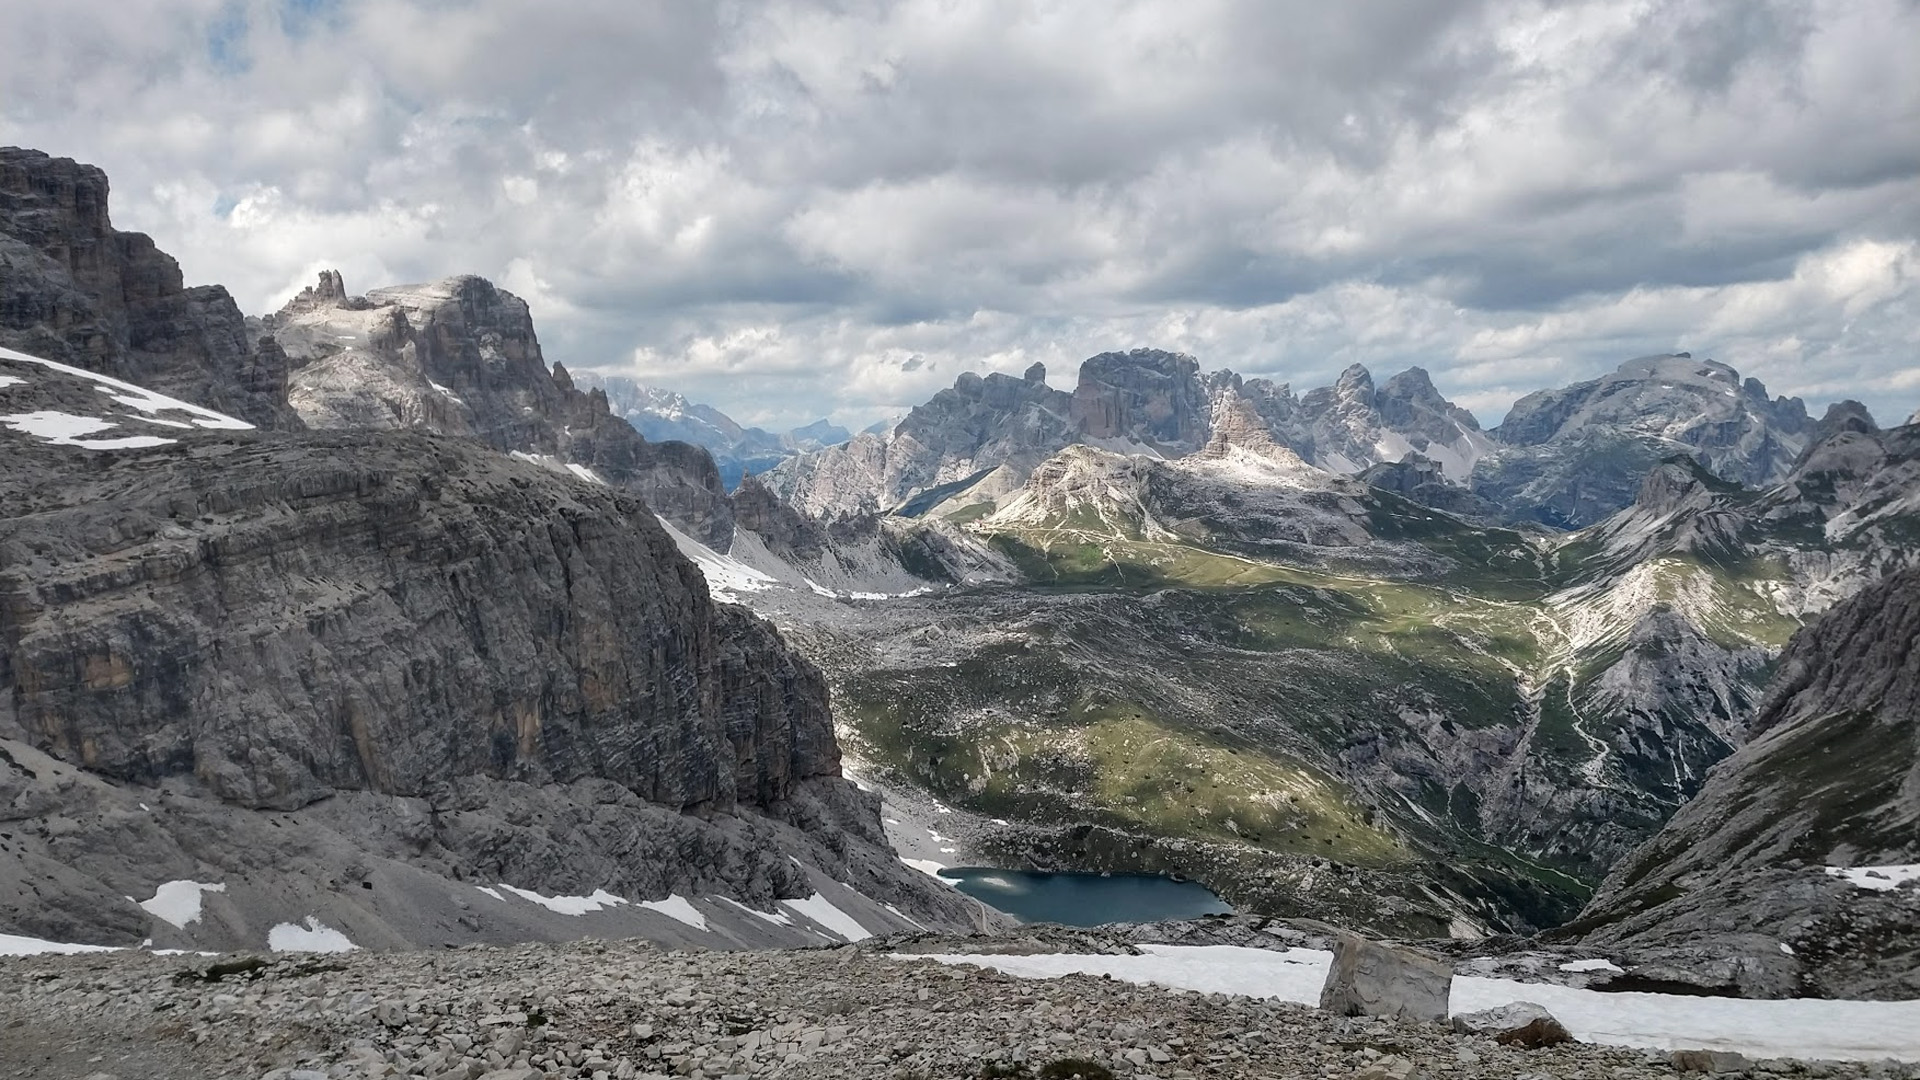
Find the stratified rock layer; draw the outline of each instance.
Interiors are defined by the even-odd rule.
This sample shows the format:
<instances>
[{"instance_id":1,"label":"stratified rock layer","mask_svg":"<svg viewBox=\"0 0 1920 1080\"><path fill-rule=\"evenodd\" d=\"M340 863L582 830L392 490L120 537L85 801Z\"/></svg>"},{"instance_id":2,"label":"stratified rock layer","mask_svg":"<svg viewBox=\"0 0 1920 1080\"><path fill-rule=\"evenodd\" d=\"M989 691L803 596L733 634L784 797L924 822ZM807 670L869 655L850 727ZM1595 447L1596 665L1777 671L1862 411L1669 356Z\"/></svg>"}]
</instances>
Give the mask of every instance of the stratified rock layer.
<instances>
[{"instance_id":1,"label":"stratified rock layer","mask_svg":"<svg viewBox=\"0 0 1920 1080\"><path fill-rule=\"evenodd\" d=\"M0 717L30 739L100 774L139 784L190 771L231 803L292 809L343 788L415 796L446 776L476 774L561 783L591 775L614 780L651 801L688 809L777 802L789 781L838 771L824 689L817 675L744 614L716 614L701 578L637 499L592 483L562 481L500 455L429 437L342 435L195 444L178 452L126 457L95 471L66 448L17 447L5 499L32 511L0 521L11 695Z\"/></svg>"},{"instance_id":2,"label":"stratified rock layer","mask_svg":"<svg viewBox=\"0 0 1920 1080\"><path fill-rule=\"evenodd\" d=\"M272 341L252 341L232 297L220 286L185 287L177 261L156 249L148 235L114 230L108 215L109 180L99 168L29 150L0 147L0 345L100 372L243 418L262 427L300 427L300 420L285 403L287 359Z\"/></svg>"}]
</instances>

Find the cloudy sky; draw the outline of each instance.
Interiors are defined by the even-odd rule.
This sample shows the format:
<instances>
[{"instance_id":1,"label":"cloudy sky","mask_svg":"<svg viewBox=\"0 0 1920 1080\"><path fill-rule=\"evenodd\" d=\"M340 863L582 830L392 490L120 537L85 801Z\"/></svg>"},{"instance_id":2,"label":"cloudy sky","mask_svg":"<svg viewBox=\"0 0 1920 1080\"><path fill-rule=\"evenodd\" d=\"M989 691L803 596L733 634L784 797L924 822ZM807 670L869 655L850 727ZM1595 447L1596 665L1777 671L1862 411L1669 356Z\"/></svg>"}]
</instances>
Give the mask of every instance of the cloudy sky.
<instances>
[{"instance_id":1,"label":"cloudy sky","mask_svg":"<svg viewBox=\"0 0 1920 1080\"><path fill-rule=\"evenodd\" d=\"M472 271L529 299L550 361L638 376L768 425L830 415L857 425L920 401L964 371L1017 371L1038 358L1064 387L1083 356L1142 344L1191 352L1204 364L1316 386L1357 360L1383 375L1415 363L1491 425L1520 392L1594 375L1635 354L1683 349L1724 360L1815 407L1849 395L1896 421L1920 403L1920 1L1407 3L1402 0L1028 0L688 0L27 0L10 5L0 47L0 140L94 162L113 177L115 224L152 233L195 281L225 283L250 313L270 311L324 267L341 268L351 291Z\"/></svg>"}]
</instances>

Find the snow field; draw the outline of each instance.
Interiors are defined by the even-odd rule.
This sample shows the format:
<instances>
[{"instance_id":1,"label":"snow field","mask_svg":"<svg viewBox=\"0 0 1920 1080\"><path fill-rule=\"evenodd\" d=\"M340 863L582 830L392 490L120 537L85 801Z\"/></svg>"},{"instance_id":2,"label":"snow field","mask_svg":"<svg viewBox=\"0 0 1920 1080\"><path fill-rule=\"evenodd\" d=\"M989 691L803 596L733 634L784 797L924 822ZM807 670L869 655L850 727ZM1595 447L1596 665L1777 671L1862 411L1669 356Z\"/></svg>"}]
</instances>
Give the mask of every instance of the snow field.
<instances>
[{"instance_id":1,"label":"snow field","mask_svg":"<svg viewBox=\"0 0 1920 1080\"><path fill-rule=\"evenodd\" d=\"M1847 868L1828 867L1824 869L1828 875L1847 880L1858 888L1874 891L1887 891L1898 887L1910 881L1920 880L1920 864L1869 866Z\"/></svg>"},{"instance_id":2,"label":"snow field","mask_svg":"<svg viewBox=\"0 0 1920 1080\"><path fill-rule=\"evenodd\" d=\"M1882 1002L1810 1000L1758 1000L1605 992L1548 984L1458 976L1453 980L1452 1011L1456 1014L1477 1011L1516 1001L1532 1001L1548 1009L1581 1041L1655 1049L1699 1048L1736 1051L1755 1058L1780 1057L1835 1060L1920 1060L1920 1001ZM986 966L1024 978L1053 978L1079 973L1200 992L1234 994L1316 1004L1332 959L1329 951L1302 949L1278 951L1229 946L1142 945L1142 956L1055 954L1028 956L962 955L901 956L897 959Z\"/></svg>"},{"instance_id":3,"label":"snow field","mask_svg":"<svg viewBox=\"0 0 1920 1080\"><path fill-rule=\"evenodd\" d=\"M90 371L0 347L0 359L30 364L94 383L110 403L135 411L120 417L171 427L231 430L252 430L253 424ZM99 450L147 448L173 443L177 440L153 435L134 435L111 438L88 437L120 426L119 421L53 410L38 411L0 415L0 426L41 439L51 444ZM0 376L0 389L25 384L29 381L18 376ZM159 413L182 414L186 419L165 419Z\"/></svg>"}]
</instances>

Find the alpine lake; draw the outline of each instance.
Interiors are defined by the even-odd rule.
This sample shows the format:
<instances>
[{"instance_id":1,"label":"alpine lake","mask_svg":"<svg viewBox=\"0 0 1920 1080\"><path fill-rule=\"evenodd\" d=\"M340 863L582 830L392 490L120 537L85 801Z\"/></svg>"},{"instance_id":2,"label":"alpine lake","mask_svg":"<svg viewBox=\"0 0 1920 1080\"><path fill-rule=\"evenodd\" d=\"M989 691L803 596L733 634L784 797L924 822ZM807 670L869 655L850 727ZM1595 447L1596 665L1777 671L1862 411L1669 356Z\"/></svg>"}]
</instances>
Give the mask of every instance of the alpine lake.
<instances>
[{"instance_id":1,"label":"alpine lake","mask_svg":"<svg viewBox=\"0 0 1920 1080\"><path fill-rule=\"evenodd\" d=\"M1211 914L1231 914L1233 909L1207 888L1195 882L1153 875L1023 871L975 867L959 867L943 869L939 875L959 890L1027 923L1047 922L1076 926L1095 926L1110 923L1189 919Z\"/></svg>"}]
</instances>

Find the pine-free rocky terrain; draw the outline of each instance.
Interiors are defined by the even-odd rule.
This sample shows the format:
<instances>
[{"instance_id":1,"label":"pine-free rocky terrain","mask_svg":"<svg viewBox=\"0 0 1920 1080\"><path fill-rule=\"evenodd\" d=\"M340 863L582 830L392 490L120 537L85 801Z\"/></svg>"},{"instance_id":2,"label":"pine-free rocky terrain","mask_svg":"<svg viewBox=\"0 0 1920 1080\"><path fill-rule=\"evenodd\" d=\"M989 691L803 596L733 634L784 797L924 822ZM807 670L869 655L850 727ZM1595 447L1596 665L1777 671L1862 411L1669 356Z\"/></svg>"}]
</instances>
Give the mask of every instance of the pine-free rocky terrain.
<instances>
[{"instance_id":1,"label":"pine-free rocky terrain","mask_svg":"<svg viewBox=\"0 0 1920 1080\"><path fill-rule=\"evenodd\" d=\"M1235 995L1186 993L1084 975L1035 982L969 966L947 966L855 945L775 953L666 950L640 941L583 942L449 951L234 958L79 956L0 960L0 1057L37 1075L159 1080L242 1077L282 1080L408 1076L533 1080L539 1077L753 1077L966 1080L987 1077L1317 1078L1322 1077L1597 1080L1633 1080L1680 1075L1669 1053L1573 1043L1530 1050L1451 1032L1442 1025L1335 1016L1307 1006ZM1760 1060L1739 1070L1749 1076L1920 1077L1920 1066ZM915 949L968 948L966 939L916 942Z\"/></svg>"},{"instance_id":2,"label":"pine-free rocky terrain","mask_svg":"<svg viewBox=\"0 0 1920 1080\"><path fill-rule=\"evenodd\" d=\"M20 1076L204 1077L995 1076L1627 1077L1668 1075L1696 1059L1581 1043L1525 1051L1428 1025L1338 1017L1263 994L1198 994L1082 975L1035 982L911 954L1135 954L1150 942L1276 948L1240 922L1080 935L1021 928L930 871L952 864L1185 875L1246 911L1417 943L1479 973L1599 992L1919 1001L1920 425L1881 428L1859 403L1837 402L1819 419L1723 364L1683 353L1631 359L1605 377L1530 395L1487 429L1414 368L1378 382L1362 367L1305 393L1148 348L1090 357L1061 390L1044 370L965 377L893 425L755 433L669 394L570 372L543 354L527 303L473 275L354 292L331 270L277 311L248 318L220 286L191 287L149 238L112 227L101 171L32 151L0 149L0 806L0 955L0 984L0 1061ZM1915 1075L1914 1066L1718 1060L1751 1075Z\"/></svg>"}]
</instances>

